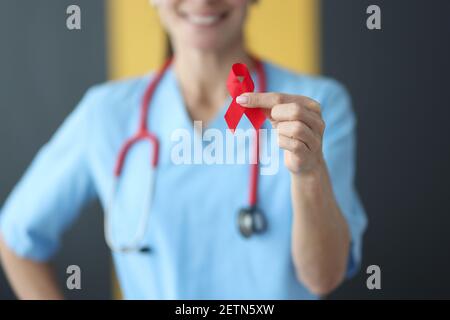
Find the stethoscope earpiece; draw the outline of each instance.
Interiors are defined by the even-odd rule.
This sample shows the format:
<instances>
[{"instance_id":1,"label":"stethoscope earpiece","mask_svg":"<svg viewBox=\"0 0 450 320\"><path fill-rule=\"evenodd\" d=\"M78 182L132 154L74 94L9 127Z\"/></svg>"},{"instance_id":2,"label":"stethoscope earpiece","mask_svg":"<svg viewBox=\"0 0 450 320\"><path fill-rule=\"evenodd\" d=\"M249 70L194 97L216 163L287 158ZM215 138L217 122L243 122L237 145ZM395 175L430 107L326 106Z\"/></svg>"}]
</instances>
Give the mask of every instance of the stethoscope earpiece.
<instances>
[{"instance_id":1,"label":"stethoscope earpiece","mask_svg":"<svg viewBox=\"0 0 450 320\"><path fill-rule=\"evenodd\" d=\"M264 215L261 210L254 206L250 207L241 209L238 216L238 225L240 232L243 237L248 238L254 234L259 234L264 232L267 227L267 223Z\"/></svg>"}]
</instances>

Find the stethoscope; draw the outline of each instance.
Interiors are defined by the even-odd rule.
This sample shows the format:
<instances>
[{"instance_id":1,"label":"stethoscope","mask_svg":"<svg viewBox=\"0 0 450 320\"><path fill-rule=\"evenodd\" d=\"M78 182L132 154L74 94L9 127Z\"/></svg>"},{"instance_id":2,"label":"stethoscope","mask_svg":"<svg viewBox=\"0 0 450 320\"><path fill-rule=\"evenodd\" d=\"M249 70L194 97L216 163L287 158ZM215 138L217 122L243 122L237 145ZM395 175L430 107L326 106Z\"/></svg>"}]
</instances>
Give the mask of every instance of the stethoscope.
<instances>
[{"instance_id":1,"label":"stethoscope","mask_svg":"<svg viewBox=\"0 0 450 320\"><path fill-rule=\"evenodd\" d=\"M151 205L154 191L155 175L159 157L159 141L156 135L149 131L147 120L152 98L158 85L170 66L173 58L167 60L148 86L143 96L140 111L139 126L137 132L125 141L119 152L114 169L114 178L108 202L105 208L104 229L106 242L112 251L121 253L136 252L147 253L151 251L151 247L142 244L147 231ZM151 159L151 175L149 182L148 191L145 200L144 209L139 220L138 228L130 241L125 244L119 244L115 239L111 221L116 196L124 163L127 155L131 148L137 143L142 141L148 141L152 148L153 152ZM238 227L240 233L243 237L248 238L255 234L261 234L267 229L267 223L264 215L257 205L257 195L259 164L259 136L258 131L255 131L254 156L255 161L250 166L249 196L248 207L243 208L239 211L237 219ZM265 70L261 61L254 58L260 92L265 92L267 87Z\"/></svg>"}]
</instances>

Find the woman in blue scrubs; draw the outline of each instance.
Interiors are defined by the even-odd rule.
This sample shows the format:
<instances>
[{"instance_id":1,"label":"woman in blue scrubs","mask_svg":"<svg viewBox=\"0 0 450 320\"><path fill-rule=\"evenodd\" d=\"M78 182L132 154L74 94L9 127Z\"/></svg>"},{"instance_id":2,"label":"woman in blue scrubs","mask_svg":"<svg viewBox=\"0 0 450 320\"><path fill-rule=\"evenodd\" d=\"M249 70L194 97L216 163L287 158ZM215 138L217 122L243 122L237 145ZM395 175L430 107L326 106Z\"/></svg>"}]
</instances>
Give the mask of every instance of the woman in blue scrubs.
<instances>
[{"instance_id":1,"label":"woman in blue scrubs","mask_svg":"<svg viewBox=\"0 0 450 320\"><path fill-rule=\"evenodd\" d=\"M153 196L142 242L152 250L114 251L112 255L125 299L313 299L329 293L357 270L361 260L362 237L366 224L365 214L354 186L355 166L355 119L348 94L340 84L330 79L296 74L268 62L262 62L267 83L266 93L247 93L239 96L236 101L245 108L261 107L268 119L262 128L274 129L277 148L272 157L282 159L275 173L258 176L258 207L264 214L267 224L266 231L247 237L242 236L236 223L239 210L248 203L249 163L175 163L173 155L178 131L187 132L195 144L208 145L193 121L201 121L200 131L210 129L224 138L228 132L224 115L231 101L226 85L231 66L237 62L245 63L251 71L257 91L262 81L255 72L255 62L244 47L243 28L250 0L162 0L151 2L157 8L174 50L174 59L158 83L150 103L151 107L146 119L148 129L159 138L158 167L152 172L148 143L139 143L128 152L121 175L109 224L116 243L130 243L140 224L149 181L154 181ZM110 191L115 179L113 173L118 153L124 142L135 132L139 122L141 98L156 74L99 85L89 90L76 108L36 157L3 206L0 217L0 249L3 265L13 287L19 298L57 299L62 297L48 262L58 249L62 234L75 221L83 206L97 197L106 210L110 203ZM249 144L238 144L232 150L225 145L225 153L250 149ZM244 129L252 128L250 122L243 116L238 127ZM261 149L270 149L271 138L261 142Z\"/></svg>"}]
</instances>

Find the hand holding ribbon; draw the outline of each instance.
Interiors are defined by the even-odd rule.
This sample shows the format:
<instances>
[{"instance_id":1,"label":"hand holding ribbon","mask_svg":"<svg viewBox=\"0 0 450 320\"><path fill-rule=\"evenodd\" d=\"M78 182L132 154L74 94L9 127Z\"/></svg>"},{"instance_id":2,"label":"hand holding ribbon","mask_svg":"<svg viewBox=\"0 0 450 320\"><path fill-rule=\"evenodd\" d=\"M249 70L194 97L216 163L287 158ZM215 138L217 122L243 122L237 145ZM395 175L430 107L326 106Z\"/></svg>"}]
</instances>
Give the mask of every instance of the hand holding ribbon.
<instances>
[{"instance_id":1,"label":"hand holding ribbon","mask_svg":"<svg viewBox=\"0 0 450 320\"><path fill-rule=\"evenodd\" d=\"M233 99L224 117L229 129L234 133L244 113L245 114L256 130L260 129L266 118L265 112L258 108L247 108L243 107L238 103L236 102L236 98L242 94L245 93L254 91L254 83L246 65L241 63L237 63L232 66L227 82L227 87L229 92ZM238 78L242 76L242 81Z\"/></svg>"}]
</instances>

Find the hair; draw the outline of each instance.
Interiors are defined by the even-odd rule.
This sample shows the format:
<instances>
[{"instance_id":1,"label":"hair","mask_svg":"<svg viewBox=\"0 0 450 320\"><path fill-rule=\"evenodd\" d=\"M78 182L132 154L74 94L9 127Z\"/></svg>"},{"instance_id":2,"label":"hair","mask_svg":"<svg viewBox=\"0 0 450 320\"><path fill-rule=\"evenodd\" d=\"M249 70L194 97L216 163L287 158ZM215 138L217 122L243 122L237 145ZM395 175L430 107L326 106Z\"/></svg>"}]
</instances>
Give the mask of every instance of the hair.
<instances>
[{"instance_id":1,"label":"hair","mask_svg":"<svg viewBox=\"0 0 450 320\"><path fill-rule=\"evenodd\" d=\"M174 53L174 51L172 45L170 41L170 39L167 33L166 32L165 39L166 44L165 53L165 57L166 59L172 57Z\"/></svg>"}]
</instances>

